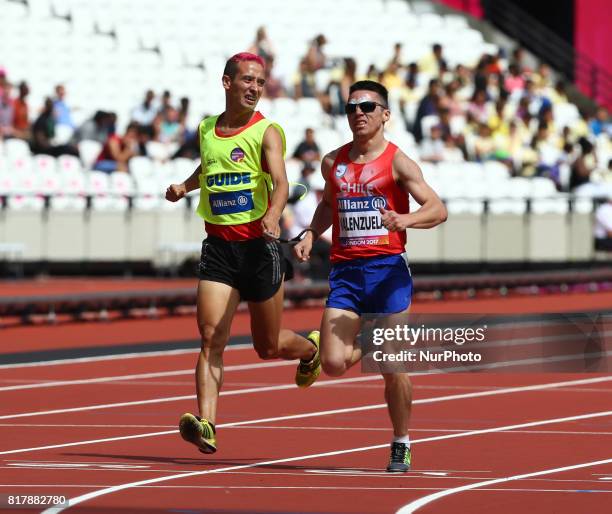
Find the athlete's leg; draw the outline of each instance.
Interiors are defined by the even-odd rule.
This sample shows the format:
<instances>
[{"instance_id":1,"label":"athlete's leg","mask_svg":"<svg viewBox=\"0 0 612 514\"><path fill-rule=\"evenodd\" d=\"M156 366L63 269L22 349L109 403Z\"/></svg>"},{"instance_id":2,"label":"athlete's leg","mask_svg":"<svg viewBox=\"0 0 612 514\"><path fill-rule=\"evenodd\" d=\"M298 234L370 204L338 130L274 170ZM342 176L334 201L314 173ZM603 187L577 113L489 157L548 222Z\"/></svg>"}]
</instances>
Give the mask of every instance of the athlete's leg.
<instances>
[{"instance_id":1,"label":"athlete's leg","mask_svg":"<svg viewBox=\"0 0 612 514\"><path fill-rule=\"evenodd\" d=\"M341 376L354 364L361 359L361 350L356 344L356 338L361 326L361 320L359 315L352 311L329 307L325 309L321 325L321 359L324 372L331 376Z\"/></svg>"},{"instance_id":2,"label":"athlete's leg","mask_svg":"<svg viewBox=\"0 0 612 514\"><path fill-rule=\"evenodd\" d=\"M307 361L313 357L317 348L307 339L290 330L280 328L283 308L284 292L284 286L282 282L279 289L270 299L259 302L247 302L251 317L251 329L255 350L262 359L270 359L279 358L288 360L299 359Z\"/></svg>"},{"instance_id":3,"label":"athlete's leg","mask_svg":"<svg viewBox=\"0 0 612 514\"><path fill-rule=\"evenodd\" d=\"M383 374L385 382L385 398L388 408L389 415L393 426L394 433L394 437L405 437L408 433L408 425L411 413L412 397L412 386L411 381L407 373L394 373L392 374Z\"/></svg>"},{"instance_id":4,"label":"athlete's leg","mask_svg":"<svg viewBox=\"0 0 612 514\"><path fill-rule=\"evenodd\" d=\"M232 319L240 300L239 291L226 284L211 281L203 280L199 282L197 298L197 315L198 325L201 337L201 348L196 369L196 386L198 402L201 417L215 423L218 397L223 381L223 352L229 337Z\"/></svg>"}]
</instances>

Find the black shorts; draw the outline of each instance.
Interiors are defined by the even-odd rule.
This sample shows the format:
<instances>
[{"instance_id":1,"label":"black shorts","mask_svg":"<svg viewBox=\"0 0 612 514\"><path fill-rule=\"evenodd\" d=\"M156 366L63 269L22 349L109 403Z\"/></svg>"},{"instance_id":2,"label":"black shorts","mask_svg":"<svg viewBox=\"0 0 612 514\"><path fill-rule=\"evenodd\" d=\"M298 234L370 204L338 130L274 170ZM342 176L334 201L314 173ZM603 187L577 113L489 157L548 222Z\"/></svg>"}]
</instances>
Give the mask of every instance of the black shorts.
<instances>
[{"instance_id":1,"label":"black shorts","mask_svg":"<svg viewBox=\"0 0 612 514\"><path fill-rule=\"evenodd\" d=\"M199 280L207 280L226 284L238 290L242 300L257 302L265 301L273 296L279 289L284 278L290 279L290 265L284 255L280 244L274 241L270 242L262 238L243 241L227 241L211 235L203 241L201 257L199 267Z\"/></svg>"}]
</instances>

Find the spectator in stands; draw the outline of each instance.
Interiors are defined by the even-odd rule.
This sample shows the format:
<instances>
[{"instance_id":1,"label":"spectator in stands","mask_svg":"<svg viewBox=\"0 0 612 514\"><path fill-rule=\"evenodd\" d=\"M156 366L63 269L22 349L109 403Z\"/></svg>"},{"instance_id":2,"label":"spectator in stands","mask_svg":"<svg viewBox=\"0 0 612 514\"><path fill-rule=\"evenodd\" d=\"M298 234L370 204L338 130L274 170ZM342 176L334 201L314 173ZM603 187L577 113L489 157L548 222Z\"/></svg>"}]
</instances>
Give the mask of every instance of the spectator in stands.
<instances>
[{"instance_id":1,"label":"spectator in stands","mask_svg":"<svg viewBox=\"0 0 612 514\"><path fill-rule=\"evenodd\" d=\"M553 104L563 104L568 102L568 99L566 91L566 83L562 80L558 80L555 84L554 88L548 90L548 94L549 98Z\"/></svg>"},{"instance_id":2,"label":"spectator in stands","mask_svg":"<svg viewBox=\"0 0 612 514\"><path fill-rule=\"evenodd\" d=\"M28 84L24 81L21 81L18 87L19 95L13 102L13 137L20 138L20 139L29 140L30 136L29 110L26 98L30 93Z\"/></svg>"},{"instance_id":3,"label":"spectator in stands","mask_svg":"<svg viewBox=\"0 0 612 514\"><path fill-rule=\"evenodd\" d=\"M492 132L489 126L485 123L480 123L478 126L478 132L476 137L474 140L474 154L475 160L482 162L488 160L495 159L495 142L492 136Z\"/></svg>"},{"instance_id":4,"label":"spectator in stands","mask_svg":"<svg viewBox=\"0 0 612 514\"><path fill-rule=\"evenodd\" d=\"M498 53L494 55L489 55L489 57L486 68L486 73L489 75L493 75L499 77L501 77L503 73L502 67L500 61L500 57Z\"/></svg>"},{"instance_id":5,"label":"spectator in stands","mask_svg":"<svg viewBox=\"0 0 612 514\"><path fill-rule=\"evenodd\" d=\"M179 143L182 139L184 128L179 121L179 113L175 108L168 104L165 110L160 113L161 120L160 125L159 141L163 143Z\"/></svg>"},{"instance_id":6,"label":"spectator in stands","mask_svg":"<svg viewBox=\"0 0 612 514\"><path fill-rule=\"evenodd\" d=\"M457 145L456 138L450 135L444 136L444 147L442 151L442 160L446 162L464 162L466 153L463 142L463 148L461 148Z\"/></svg>"},{"instance_id":7,"label":"spectator in stands","mask_svg":"<svg viewBox=\"0 0 612 514\"><path fill-rule=\"evenodd\" d=\"M140 154L139 143L139 125L135 122L131 122L126 129L125 135L121 137L116 134L111 134L104 145L101 152L97 158L94 167L95 170L110 173L117 170L119 171L128 172L128 164L130 159Z\"/></svg>"},{"instance_id":8,"label":"spectator in stands","mask_svg":"<svg viewBox=\"0 0 612 514\"><path fill-rule=\"evenodd\" d=\"M450 116L463 116L465 113L465 109L463 104L458 97L457 92L460 87L460 83L458 79L454 78L444 87L445 95L441 97L440 104L441 108L448 109Z\"/></svg>"},{"instance_id":9,"label":"spectator in stands","mask_svg":"<svg viewBox=\"0 0 612 514\"><path fill-rule=\"evenodd\" d=\"M5 89L10 89L10 85L8 81L6 72L5 68L4 68L0 66L0 96L2 95Z\"/></svg>"},{"instance_id":10,"label":"spectator in stands","mask_svg":"<svg viewBox=\"0 0 612 514\"><path fill-rule=\"evenodd\" d=\"M274 57L269 57L266 61L266 66L265 70L266 78L266 82L264 86L264 96L271 99L274 99L286 96L285 90L282 82L279 78L275 76L273 72L274 66Z\"/></svg>"},{"instance_id":11,"label":"spectator in stands","mask_svg":"<svg viewBox=\"0 0 612 514\"><path fill-rule=\"evenodd\" d=\"M5 139L13 136L13 129L14 107L12 99L10 97L10 87L5 87L0 90L0 139Z\"/></svg>"},{"instance_id":12,"label":"spectator in stands","mask_svg":"<svg viewBox=\"0 0 612 514\"><path fill-rule=\"evenodd\" d=\"M274 59L275 55L274 48L267 34L266 30L264 26L260 26L257 30L254 42L252 44L247 51L254 54L261 56L266 62Z\"/></svg>"},{"instance_id":13,"label":"spectator in stands","mask_svg":"<svg viewBox=\"0 0 612 514\"><path fill-rule=\"evenodd\" d=\"M310 73L314 73L320 69L325 68L327 63L327 58L324 52L324 47L327 43L327 38L322 34L318 34L311 43L306 54L305 59L307 69Z\"/></svg>"},{"instance_id":14,"label":"spectator in stands","mask_svg":"<svg viewBox=\"0 0 612 514\"><path fill-rule=\"evenodd\" d=\"M595 212L595 224L594 228L595 242L595 246L596 250L605 251L612 251L612 198L608 198L607 202L600 205Z\"/></svg>"},{"instance_id":15,"label":"spectator in stands","mask_svg":"<svg viewBox=\"0 0 612 514\"><path fill-rule=\"evenodd\" d=\"M179 122L185 127L187 127L189 113L190 101L189 97L181 97L179 103L179 107L178 111L179 115Z\"/></svg>"},{"instance_id":16,"label":"spectator in stands","mask_svg":"<svg viewBox=\"0 0 612 514\"><path fill-rule=\"evenodd\" d=\"M406 84L410 81L416 86L420 85L419 84L419 68L417 62L412 62L408 64L406 72Z\"/></svg>"},{"instance_id":17,"label":"spectator in stands","mask_svg":"<svg viewBox=\"0 0 612 514\"><path fill-rule=\"evenodd\" d=\"M476 89L467 110L468 114L468 121L472 121L478 124L487 124L493 113L490 103L488 102L486 90Z\"/></svg>"},{"instance_id":18,"label":"spectator in stands","mask_svg":"<svg viewBox=\"0 0 612 514\"><path fill-rule=\"evenodd\" d=\"M544 90L550 87L552 83L551 76L551 70L549 66L545 63L540 63L537 68L537 72L533 73L533 79L537 89L540 90Z\"/></svg>"},{"instance_id":19,"label":"spectator in stands","mask_svg":"<svg viewBox=\"0 0 612 514\"><path fill-rule=\"evenodd\" d=\"M366 72L366 79L369 80L377 80L380 74L380 72L377 68L375 64L370 64Z\"/></svg>"},{"instance_id":20,"label":"spectator in stands","mask_svg":"<svg viewBox=\"0 0 612 514\"><path fill-rule=\"evenodd\" d=\"M315 83L314 73L310 71L308 63L306 59L301 59L298 72L294 76L293 80L294 92L294 96L296 99L303 98L317 98Z\"/></svg>"},{"instance_id":21,"label":"spectator in stands","mask_svg":"<svg viewBox=\"0 0 612 514\"><path fill-rule=\"evenodd\" d=\"M131 120L139 124L139 125L148 126L152 125L155 118L158 112L158 110L154 103L155 95L152 90L147 90L144 101L132 110L131 116Z\"/></svg>"},{"instance_id":22,"label":"spectator in stands","mask_svg":"<svg viewBox=\"0 0 612 514\"><path fill-rule=\"evenodd\" d=\"M396 42L394 46L393 53L392 57L389 64L395 64L400 68L404 67L402 56L401 57L402 49L402 43L400 42Z\"/></svg>"},{"instance_id":23,"label":"spectator in stands","mask_svg":"<svg viewBox=\"0 0 612 514\"><path fill-rule=\"evenodd\" d=\"M594 152L594 147L590 141L584 137L581 137L578 142L580 149L580 154L571 166L570 185L569 183L570 191L581 185L589 182L591 174L595 169L597 164Z\"/></svg>"},{"instance_id":24,"label":"spectator in stands","mask_svg":"<svg viewBox=\"0 0 612 514\"><path fill-rule=\"evenodd\" d=\"M509 93L513 93L516 91L522 91L525 86L525 81L523 77L517 64L515 63L509 65L509 72L504 81L504 87Z\"/></svg>"},{"instance_id":25,"label":"spectator in stands","mask_svg":"<svg viewBox=\"0 0 612 514\"><path fill-rule=\"evenodd\" d=\"M343 73L340 79L331 81L327 89L327 98L323 99L321 103L326 111L334 115L344 115L344 107L348 99L350 85L356 81L356 74L357 66L356 61L352 58L343 58L344 66ZM326 105L330 108L325 109Z\"/></svg>"},{"instance_id":26,"label":"spectator in stands","mask_svg":"<svg viewBox=\"0 0 612 514\"><path fill-rule=\"evenodd\" d=\"M516 47L512 52L511 64L516 64L518 67L521 73L529 74L532 72L531 68L526 65L524 61L525 59L525 53L523 47Z\"/></svg>"},{"instance_id":27,"label":"spectator in stands","mask_svg":"<svg viewBox=\"0 0 612 514\"><path fill-rule=\"evenodd\" d=\"M602 107L598 107L595 116L589 123L589 128L591 132L594 136L598 136L601 134L607 134L612 136L612 124L610 121L609 114L606 108Z\"/></svg>"},{"instance_id":28,"label":"spectator in stands","mask_svg":"<svg viewBox=\"0 0 612 514\"><path fill-rule=\"evenodd\" d=\"M434 77L440 77L441 69L447 67L447 64L443 56L443 49L441 44L435 43L432 47L432 52L421 60L419 64L419 67L422 72Z\"/></svg>"},{"instance_id":29,"label":"spectator in stands","mask_svg":"<svg viewBox=\"0 0 612 514\"><path fill-rule=\"evenodd\" d=\"M92 140L104 144L108 137L111 130L112 118L110 113L100 110L95 113L93 117L85 121L75 132L72 141L75 145L84 140Z\"/></svg>"},{"instance_id":30,"label":"spectator in stands","mask_svg":"<svg viewBox=\"0 0 612 514\"><path fill-rule=\"evenodd\" d=\"M170 109L172 108L171 93L169 90L164 90L162 94L161 100L161 104L159 107L158 111L165 119L166 112Z\"/></svg>"},{"instance_id":31,"label":"spectator in stands","mask_svg":"<svg viewBox=\"0 0 612 514\"><path fill-rule=\"evenodd\" d=\"M53 102L53 106L55 113L55 122L59 125L64 125L74 129L75 125L72 116L71 109L66 102L66 92L65 88L62 84L58 84L55 89L56 96Z\"/></svg>"},{"instance_id":32,"label":"spectator in stands","mask_svg":"<svg viewBox=\"0 0 612 514\"><path fill-rule=\"evenodd\" d=\"M402 87L404 82L400 74L400 68L398 64L394 62L391 62L384 71L382 75L381 80L382 84L390 91L398 90Z\"/></svg>"},{"instance_id":33,"label":"spectator in stands","mask_svg":"<svg viewBox=\"0 0 612 514\"><path fill-rule=\"evenodd\" d=\"M491 57L485 54L481 58L478 63L474 72L473 80L474 84L474 88L475 92L481 90L486 91L488 87L489 83L489 75L487 71L488 65Z\"/></svg>"},{"instance_id":34,"label":"spectator in stands","mask_svg":"<svg viewBox=\"0 0 612 514\"><path fill-rule=\"evenodd\" d=\"M439 99L440 85L440 81L437 79L431 79L429 83L427 94L423 98L419 104L417 110L413 129L413 133L416 141L419 143L422 141L423 137L421 122L425 116L432 115L437 113Z\"/></svg>"},{"instance_id":35,"label":"spectator in stands","mask_svg":"<svg viewBox=\"0 0 612 514\"><path fill-rule=\"evenodd\" d=\"M293 157L300 160L305 163L310 164L321 160L320 150L315 140L313 128L307 128L305 131L304 139L299 143L294 152Z\"/></svg>"},{"instance_id":36,"label":"spectator in stands","mask_svg":"<svg viewBox=\"0 0 612 514\"><path fill-rule=\"evenodd\" d=\"M56 126L54 101L48 97L45 100L43 110L32 126L32 132L30 144L32 153L37 154L45 154L55 156L66 154L78 156L78 150L73 145L53 145L52 141L55 135L55 127Z\"/></svg>"},{"instance_id":37,"label":"spectator in stands","mask_svg":"<svg viewBox=\"0 0 612 514\"><path fill-rule=\"evenodd\" d=\"M443 133L442 126L438 124L431 127L430 135L422 140L420 144L420 156L423 161L436 163L444 160L445 143L443 139Z\"/></svg>"},{"instance_id":38,"label":"spectator in stands","mask_svg":"<svg viewBox=\"0 0 612 514\"><path fill-rule=\"evenodd\" d=\"M447 107L443 107L441 102L438 112L439 120L437 125L440 129L442 133L441 132L442 140L448 136L452 136L452 131L450 119L450 112Z\"/></svg>"}]
</instances>

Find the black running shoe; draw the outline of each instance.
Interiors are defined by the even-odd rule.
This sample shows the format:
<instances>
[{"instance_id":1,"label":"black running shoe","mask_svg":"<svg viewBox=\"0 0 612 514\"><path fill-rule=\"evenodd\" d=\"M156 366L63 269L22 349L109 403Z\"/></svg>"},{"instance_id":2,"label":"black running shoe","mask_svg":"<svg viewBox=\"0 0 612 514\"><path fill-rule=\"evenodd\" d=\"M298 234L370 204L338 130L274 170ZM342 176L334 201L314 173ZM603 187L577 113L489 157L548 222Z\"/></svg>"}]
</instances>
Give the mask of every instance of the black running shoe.
<instances>
[{"instance_id":1,"label":"black running shoe","mask_svg":"<svg viewBox=\"0 0 612 514\"><path fill-rule=\"evenodd\" d=\"M391 455L389 464L386 469L387 472L406 472L410 470L411 460L411 451L409 445L401 442L393 442L391 446Z\"/></svg>"}]
</instances>

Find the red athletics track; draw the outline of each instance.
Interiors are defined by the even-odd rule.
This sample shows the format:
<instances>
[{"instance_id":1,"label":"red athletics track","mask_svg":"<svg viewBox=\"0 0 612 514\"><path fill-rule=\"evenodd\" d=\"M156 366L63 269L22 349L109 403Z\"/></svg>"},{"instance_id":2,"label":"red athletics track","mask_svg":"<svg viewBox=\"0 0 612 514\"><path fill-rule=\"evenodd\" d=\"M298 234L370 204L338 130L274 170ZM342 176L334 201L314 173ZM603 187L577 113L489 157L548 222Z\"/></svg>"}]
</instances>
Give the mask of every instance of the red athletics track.
<instances>
[{"instance_id":1,"label":"red athletics track","mask_svg":"<svg viewBox=\"0 0 612 514\"><path fill-rule=\"evenodd\" d=\"M353 370L341 380L322 379L306 392L292 387L293 364L258 361L252 349L234 348L226 353L226 373L219 420L219 453L204 457L179 438L174 425L181 412L194 409L192 369L195 357L188 353L49 365L0 368L0 494L61 494L74 499L90 493L98 495L71 507L65 512L393 512L420 499L424 504L417 512L489 512L494 508L497 514L523 512L608 512L612 494L612 376L593 375L479 374L422 375L414 377L415 401L411 430L414 459L413 471L402 476L382 473L388 457L389 426L383 402L382 379ZM64 332L64 328L32 327L39 337ZM583 295L601 303L601 307L573 304L581 310L606 307L600 295ZM87 344L85 337L77 341L77 325L72 325L75 347ZM536 473L519 480L500 482L495 480ZM488 301L490 309L514 306ZM102 325L93 323L78 326L88 331ZM430 495L442 492L453 493L437 500ZM458 302L473 308L476 302ZM465 485L476 489L460 491Z\"/></svg>"}]
</instances>

